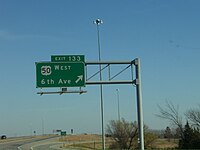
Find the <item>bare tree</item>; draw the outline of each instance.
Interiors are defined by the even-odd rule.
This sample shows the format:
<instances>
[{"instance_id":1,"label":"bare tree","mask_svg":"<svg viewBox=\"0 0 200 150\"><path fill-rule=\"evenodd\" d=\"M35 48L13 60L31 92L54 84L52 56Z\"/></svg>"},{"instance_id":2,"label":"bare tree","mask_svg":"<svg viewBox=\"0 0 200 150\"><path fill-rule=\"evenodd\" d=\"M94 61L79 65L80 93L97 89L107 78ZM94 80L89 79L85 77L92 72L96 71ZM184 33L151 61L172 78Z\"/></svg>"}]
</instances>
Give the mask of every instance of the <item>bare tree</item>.
<instances>
[{"instance_id":1,"label":"bare tree","mask_svg":"<svg viewBox=\"0 0 200 150\"><path fill-rule=\"evenodd\" d=\"M115 142L109 147L112 149L138 149L138 126L136 121L134 122L129 122L124 120L126 119L122 118L121 120L111 120L107 126L107 135L112 137ZM158 138L158 136L149 130L147 125L144 125L145 141L145 148L151 148L151 144Z\"/></svg>"},{"instance_id":2,"label":"bare tree","mask_svg":"<svg viewBox=\"0 0 200 150\"><path fill-rule=\"evenodd\" d=\"M187 118L192 124L193 125L198 126L196 127L200 127L200 106L199 104L199 108L193 109L194 108L187 110L189 111L186 111L185 115Z\"/></svg>"},{"instance_id":3,"label":"bare tree","mask_svg":"<svg viewBox=\"0 0 200 150\"><path fill-rule=\"evenodd\" d=\"M122 117L121 121L117 120L118 121L112 120L111 120L109 124L107 126L107 133L115 140L118 145L120 149L130 149L133 145L134 138L136 138L138 134L138 129L137 124L136 122L132 123L132 122L130 123L126 121ZM116 146L115 148L117 148Z\"/></svg>"},{"instance_id":4,"label":"bare tree","mask_svg":"<svg viewBox=\"0 0 200 150\"><path fill-rule=\"evenodd\" d=\"M159 117L167 120L171 122L169 123L171 123L176 126L180 129L181 135L179 136L183 137L183 129L182 118L179 113L179 109L178 105L176 108L172 102L166 101L166 103L165 107L160 107L162 106L158 105L159 111L160 113L155 116L158 116Z\"/></svg>"}]
</instances>

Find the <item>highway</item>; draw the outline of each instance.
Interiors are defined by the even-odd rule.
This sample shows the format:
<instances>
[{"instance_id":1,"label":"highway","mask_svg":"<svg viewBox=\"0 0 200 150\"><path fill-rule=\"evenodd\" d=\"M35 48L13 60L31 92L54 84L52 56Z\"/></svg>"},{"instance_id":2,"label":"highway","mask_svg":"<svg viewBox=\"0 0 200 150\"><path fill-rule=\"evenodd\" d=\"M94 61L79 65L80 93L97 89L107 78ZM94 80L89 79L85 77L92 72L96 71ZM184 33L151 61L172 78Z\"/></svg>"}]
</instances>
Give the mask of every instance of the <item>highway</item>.
<instances>
[{"instance_id":1,"label":"highway","mask_svg":"<svg viewBox=\"0 0 200 150\"><path fill-rule=\"evenodd\" d=\"M29 150L34 149L38 150L43 149L47 150L51 148L49 147L56 144L59 144L58 139L60 137L56 136L32 136L30 137L26 137L10 138L9 140L9 138L5 140L1 140L0 143L0 150Z\"/></svg>"}]
</instances>

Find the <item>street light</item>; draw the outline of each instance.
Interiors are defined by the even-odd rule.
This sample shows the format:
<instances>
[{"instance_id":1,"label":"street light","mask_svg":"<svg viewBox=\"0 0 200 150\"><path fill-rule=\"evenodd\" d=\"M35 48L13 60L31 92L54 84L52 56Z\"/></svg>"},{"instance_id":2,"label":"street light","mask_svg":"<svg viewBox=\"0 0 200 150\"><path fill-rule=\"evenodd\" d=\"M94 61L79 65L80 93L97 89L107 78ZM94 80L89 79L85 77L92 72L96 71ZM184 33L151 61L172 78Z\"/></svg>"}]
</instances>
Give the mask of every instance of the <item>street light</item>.
<instances>
[{"instance_id":1,"label":"street light","mask_svg":"<svg viewBox=\"0 0 200 150\"><path fill-rule=\"evenodd\" d=\"M100 40L99 29L99 25L104 23L103 22L103 21L99 19L96 19L94 22L95 25L96 23L97 27L97 33L98 47L99 61L101 61L101 53ZM100 73L100 79L101 77L101 71ZM100 66L101 66L101 65L100 64Z\"/></svg>"},{"instance_id":2,"label":"street light","mask_svg":"<svg viewBox=\"0 0 200 150\"><path fill-rule=\"evenodd\" d=\"M116 89L117 93L117 97L118 107L118 119L120 122L120 108L119 104L120 106L119 101L119 89Z\"/></svg>"},{"instance_id":3,"label":"street light","mask_svg":"<svg viewBox=\"0 0 200 150\"><path fill-rule=\"evenodd\" d=\"M100 93L101 109L101 117L102 133L102 149L105 150L105 140L104 125L104 110L103 95L103 87L101 83L100 86ZM99 29L99 25L103 23L104 22L100 19L96 19L94 22L95 25L96 23L97 29L97 34L98 46L99 62L101 61L101 53L100 40ZM101 73L102 68L100 64L99 66L100 77L100 81L102 81L102 71Z\"/></svg>"}]
</instances>

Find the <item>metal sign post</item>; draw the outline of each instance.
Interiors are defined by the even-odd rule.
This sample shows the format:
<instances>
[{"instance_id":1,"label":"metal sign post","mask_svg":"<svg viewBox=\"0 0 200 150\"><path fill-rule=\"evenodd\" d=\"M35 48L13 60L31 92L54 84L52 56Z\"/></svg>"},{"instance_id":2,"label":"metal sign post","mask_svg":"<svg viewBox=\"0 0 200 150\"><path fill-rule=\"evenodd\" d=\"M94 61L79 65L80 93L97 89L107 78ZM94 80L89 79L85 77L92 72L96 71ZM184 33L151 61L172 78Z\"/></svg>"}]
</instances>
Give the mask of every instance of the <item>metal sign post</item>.
<instances>
[{"instance_id":1,"label":"metal sign post","mask_svg":"<svg viewBox=\"0 0 200 150\"><path fill-rule=\"evenodd\" d=\"M78 87L88 85L92 85L115 84L132 84L136 85L137 108L138 125L139 131L139 149L144 150L144 142L143 121L142 98L141 78L140 71L140 59L136 58L135 60L129 61L107 61L87 62L83 63L81 57L79 62L46 62L36 63L37 86L42 88L45 87ZM70 91L63 89L62 91L54 92L37 92L41 95L46 94L55 94L60 93L58 94L71 93L83 93L87 92L82 90L76 91ZM130 68L131 72L130 79L123 80L115 79L120 75ZM112 74L111 69L114 64L116 66L125 65L124 69L120 68L121 70L117 73ZM91 79L99 74L104 70L104 76L106 68L108 74L103 78L101 78L96 81ZM95 73L89 76L89 66L95 66L95 64L98 69ZM105 148L105 144L104 131L103 133L102 141L103 143L103 149ZM133 73L133 64L135 67L135 80ZM66 59L63 57L58 57L54 59ZM99 70L99 65L102 65ZM62 86L58 85L62 83ZM102 132L104 129L102 127ZM75 57L78 58L80 57ZM79 76L84 76L82 77Z\"/></svg>"},{"instance_id":2,"label":"metal sign post","mask_svg":"<svg viewBox=\"0 0 200 150\"><path fill-rule=\"evenodd\" d=\"M137 110L138 120L139 136L139 146L141 150L144 150L144 140L143 125L143 117L142 102L142 97L141 82L140 66L140 60L138 57L134 62L136 74L136 81L135 86L136 84L136 89L137 105Z\"/></svg>"},{"instance_id":3,"label":"metal sign post","mask_svg":"<svg viewBox=\"0 0 200 150\"><path fill-rule=\"evenodd\" d=\"M101 84L99 85L108 84L135 84L136 86L137 107L138 122L139 136L139 148L142 150L144 150L144 140L143 123L143 119L142 100L142 95L141 84L140 65L140 59L138 58L134 59L136 60L130 61L114 61L96 62L88 62L84 63L86 64L86 69L88 69L87 67L93 65L106 65L101 70L96 72L95 74L90 77L87 77L87 72L86 75L86 85L94 85ZM102 80L98 81L91 81L92 78L101 72L101 71L106 69L107 67L108 71L108 79L103 81ZM114 79L129 68L131 68L131 79L129 80L114 80ZM111 69L110 69L112 65L129 65L117 73L112 76L111 75ZM133 70L132 66L134 63L135 67L136 79L133 79Z\"/></svg>"}]
</instances>

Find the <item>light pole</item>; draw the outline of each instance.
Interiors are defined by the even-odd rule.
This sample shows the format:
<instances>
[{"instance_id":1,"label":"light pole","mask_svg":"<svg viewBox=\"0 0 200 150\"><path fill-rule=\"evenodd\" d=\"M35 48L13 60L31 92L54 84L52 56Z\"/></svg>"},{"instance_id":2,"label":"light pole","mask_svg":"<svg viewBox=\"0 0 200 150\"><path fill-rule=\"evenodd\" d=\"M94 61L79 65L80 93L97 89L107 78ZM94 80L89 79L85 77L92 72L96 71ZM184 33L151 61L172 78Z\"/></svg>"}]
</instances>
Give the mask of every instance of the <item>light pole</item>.
<instances>
[{"instance_id":1,"label":"light pole","mask_svg":"<svg viewBox=\"0 0 200 150\"><path fill-rule=\"evenodd\" d=\"M103 87L101 83L100 86L100 95L101 111L101 118L102 134L102 149L105 150L105 140L104 125L104 110L103 95ZM101 61L101 53L100 40L99 29L99 25L103 23L103 21L99 19L97 19L94 21L94 25L95 23L97 27L97 36L98 44L98 48L99 62ZM102 71L101 65L99 65L100 79L101 82L102 80L102 74L101 69Z\"/></svg>"},{"instance_id":2,"label":"light pole","mask_svg":"<svg viewBox=\"0 0 200 150\"><path fill-rule=\"evenodd\" d=\"M42 117L42 135L46 135L45 134L44 121L44 117Z\"/></svg>"},{"instance_id":3,"label":"light pole","mask_svg":"<svg viewBox=\"0 0 200 150\"><path fill-rule=\"evenodd\" d=\"M118 109L118 121L120 121L120 110L119 97L119 89L116 89L117 93L117 97Z\"/></svg>"}]
</instances>

